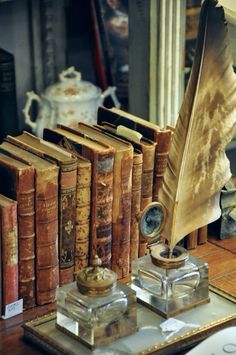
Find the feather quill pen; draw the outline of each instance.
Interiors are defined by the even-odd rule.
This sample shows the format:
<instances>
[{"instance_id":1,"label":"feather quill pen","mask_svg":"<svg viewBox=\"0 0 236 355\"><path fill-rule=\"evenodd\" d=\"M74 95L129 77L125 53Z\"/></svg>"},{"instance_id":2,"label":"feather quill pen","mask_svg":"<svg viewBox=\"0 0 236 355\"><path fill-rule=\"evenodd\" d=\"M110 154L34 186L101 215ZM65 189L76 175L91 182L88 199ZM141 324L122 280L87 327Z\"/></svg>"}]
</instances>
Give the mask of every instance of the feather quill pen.
<instances>
[{"instance_id":1,"label":"feather quill pen","mask_svg":"<svg viewBox=\"0 0 236 355\"><path fill-rule=\"evenodd\" d=\"M167 211L167 221L164 232L167 239L170 252L181 239L192 231L219 218L221 212L219 202L221 189L231 176L229 162L225 154L225 148L228 142L232 139L236 122L236 77L233 70L231 53L229 43L227 27L224 17L224 9L214 0L205 0L201 10L195 57L184 100L178 118L169 154L167 168L165 172L163 185L158 199L165 207Z\"/></svg>"}]
</instances>

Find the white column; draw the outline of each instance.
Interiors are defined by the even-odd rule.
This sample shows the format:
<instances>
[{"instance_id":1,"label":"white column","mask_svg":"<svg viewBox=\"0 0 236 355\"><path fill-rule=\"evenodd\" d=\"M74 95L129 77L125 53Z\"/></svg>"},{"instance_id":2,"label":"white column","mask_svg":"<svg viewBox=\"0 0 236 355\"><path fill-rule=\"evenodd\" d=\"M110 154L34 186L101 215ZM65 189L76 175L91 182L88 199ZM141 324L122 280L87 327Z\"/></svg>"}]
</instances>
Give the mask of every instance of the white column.
<instances>
[{"instance_id":1,"label":"white column","mask_svg":"<svg viewBox=\"0 0 236 355\"><path fill-rule=\"evenodd\" d=\"M149 105L150 121L156 123L162 127L169 125L175 125L178 115L179 109L183 99L184 87L184 58L185 32L186 0L151 0L150 7L150 61L149 80L150 84Z\"/></svg>"}]
</instances>

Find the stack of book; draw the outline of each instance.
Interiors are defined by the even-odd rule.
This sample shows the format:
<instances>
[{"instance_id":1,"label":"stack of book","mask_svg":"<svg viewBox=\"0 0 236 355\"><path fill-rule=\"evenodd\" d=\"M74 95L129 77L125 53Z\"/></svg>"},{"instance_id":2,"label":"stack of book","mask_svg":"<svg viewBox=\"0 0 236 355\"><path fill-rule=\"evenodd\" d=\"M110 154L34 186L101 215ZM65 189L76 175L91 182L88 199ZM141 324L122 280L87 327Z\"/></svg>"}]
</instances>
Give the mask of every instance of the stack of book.
<instances>
[{"instance_id":1,"label":"stack of book","mask_svg":"<svg viewBox=\"0 0 236 355\"><path fill-rule=\"evenodd\" d=\"M75 272L87 266L96 254L100 257L103 265L114 270L120 279L125 280L129 278L132 260L144 255L147 251L147 245L140 235L138 223L138 214L150 202L158 200L158 195L167 161L172 133L171 129L162 130L156 125L120 110L100 107L98 111L98 124L94 126L81 123L74 129L59 125L53 129L45 129L43 140L25 132L16 137L8 136L0 146L0 193L1 227L1 257L3 266L0 282L2 290L1 307L22 297L25 309L55 301L57 287L73 281Z\"/></svg>"}]
</instances>

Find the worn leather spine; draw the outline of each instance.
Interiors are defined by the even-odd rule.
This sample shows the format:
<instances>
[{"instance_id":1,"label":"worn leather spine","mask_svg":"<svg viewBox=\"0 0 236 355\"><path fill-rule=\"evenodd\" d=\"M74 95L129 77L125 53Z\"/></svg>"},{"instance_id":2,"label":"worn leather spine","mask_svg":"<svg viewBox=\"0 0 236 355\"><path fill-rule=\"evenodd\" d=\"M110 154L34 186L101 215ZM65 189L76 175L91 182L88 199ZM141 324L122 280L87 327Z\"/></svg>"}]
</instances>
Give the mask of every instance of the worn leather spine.
<instances>
[{"instance_id":1,"label":"worn leather spine","mask_svg":"<svg viewBox=\"0 0 236 355\"><path fill-rule=\"evenodd\" d=\"M130 238L130 262L138 258L139 254L140 235L139 230L139 222L138 218L140 211L141 203L142 181L143 159L143 154L135 149L133 157L132 180L131 208L131 215Z\"/></svg>"},{"instance_id":2,"label":"worn leather spine","mask_svg":"<svg viewBox=\"0 0 236 355\"><path fill-rule=\"evenodd\" d=\"M198 231L198 245L199 245L203 244L207 242L208 234L208 225L206 225L204 226L199 228Z\"/></svg>"},{"instance_id":3,"label":"worn leather spine","mask_svg":"<svg viewBox=\"0 0 236 355\"><path fill-rule=\"evenodd\" d=\"M34 178L35 172L33 167L23 160L20 161L16 158L9 156L1 151L0 154L0 192L3 193L8 197L17 201L18 233L18 245L19 251L18 255L19 259L19 297L23 299L23 305L24 309L35 307L35 205L34 201L35 193Z\"/></svg>"},{"instance_id":4,"label":"worn leather spine","mask_svg":"<svg viewBox=\"0 0 236 355\"><path fill-rule=\"evenodd\" d=\"M154 137L157 144L156 148L155 157L154 179L153 184L153 201L158 201L158 194L163 182L163 176L167 165L168 155L170 147L171 142L172 132L171 130L165 130L161 131L156 131Z\"/></svg>"},{"instance_id":5,"label":"worn leather spine","mask_svg":"<svg viewBox=\"0 0 236 355\"><path fill-rule=\"evenodd\" d=\"M92 171L91 162L85 158L77 156L77 185L76 208L76 231L75 254L75 272L88 266L89 256L89 243L90 221L90 216L91 194L91 175Z\"/></svg>"},{"instance_id":6,"label":"worn leather spine","mask_svg":"<svg viewBox=\"0 0 236 355\"><path fill-rule=\"evenodd\" d=\"M23 298L23 305L25 309L31 308L35 306L35 204L34 197L35 199L34 177L34 168L30 167L28 170L19 175L18 186L16 190L16 199L18 203L18 226L19 248L19 294L20 298Z\"/></svg>"},{"instance_id":7,"label":"worn leather spine","mask_svg":"<svg viewBox=\"0 0 236 355\"><path fill-rule=\"evenodd\" d=\"M36 261L37 289L36 287L37 295L37 304L41 305L55 301L56 297L56 288L58 284L58 206L58 169L56 165L52 165L52 168L44 171L38 171L36 179L36 234L37 238L36 243L36 253L37 257Z\"/></svg>"},{"instance_id":8,"label":"worn leather spine","mask_svg":"<svg viewBox=\"0 0 236 355\"><path fill-rule=\"evenodd\" d=\"M75 239L75 235L76 229L75 225L76 217L76 185L77 175L76 164L65 166L61 165L60 174L59 184L60 188L59 195L59 216L60 220L59 225L59 273L60 285L66 284L72 282L74 277L74 261Z\"/></svg>"},{"instance_id":9,"label":"worn leather spine","mask_svg":"<svg viewBox=\"0 0 236 355\"><path fill-rule=\"evenodd\" d=\"M2 289L3 307L13 302L17 301L19 296L18 289L18 243L17 220L17 202L6 197L0 194L0 207L1 229L2 263Z\"/></svg>"}]
</instances>

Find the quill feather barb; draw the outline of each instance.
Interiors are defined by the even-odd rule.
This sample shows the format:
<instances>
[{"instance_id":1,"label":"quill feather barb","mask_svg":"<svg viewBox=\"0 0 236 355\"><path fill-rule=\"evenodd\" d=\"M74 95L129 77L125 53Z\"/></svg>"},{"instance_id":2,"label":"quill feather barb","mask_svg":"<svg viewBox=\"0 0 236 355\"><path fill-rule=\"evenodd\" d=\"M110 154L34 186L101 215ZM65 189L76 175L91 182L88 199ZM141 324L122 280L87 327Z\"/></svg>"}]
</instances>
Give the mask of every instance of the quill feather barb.
<instances>
[{"instance_id":1,"label":"quill feather barb","mask_svg":"<svg viewBox=\"0 0 236 355\"><path fill-rule=\"evenodd\" d=\"M231 53L228 41L228 33L225 21L223 8L214 0L205 0L201 10L197 44L194 62L183 102L177 122L169 154L168 164L164 176L164 180L160 195L159 200L165 207L167 211L167 222L165 232L171 250L188 233L219 218L221 212L219 204L220 190L231 177L229 162L225 154L225 148L228 142L232 139L236 122L236 77L233 70Z\"/></svg>"}]
</instances>

